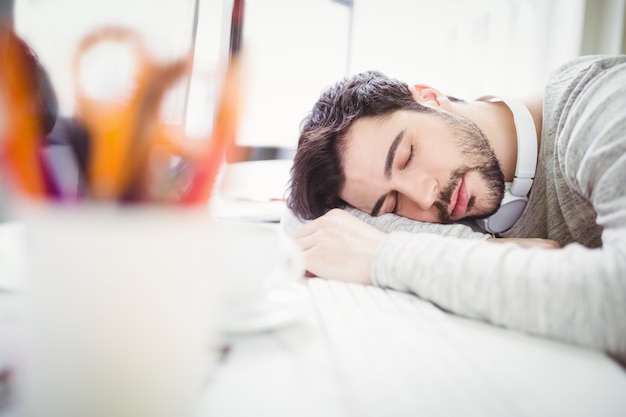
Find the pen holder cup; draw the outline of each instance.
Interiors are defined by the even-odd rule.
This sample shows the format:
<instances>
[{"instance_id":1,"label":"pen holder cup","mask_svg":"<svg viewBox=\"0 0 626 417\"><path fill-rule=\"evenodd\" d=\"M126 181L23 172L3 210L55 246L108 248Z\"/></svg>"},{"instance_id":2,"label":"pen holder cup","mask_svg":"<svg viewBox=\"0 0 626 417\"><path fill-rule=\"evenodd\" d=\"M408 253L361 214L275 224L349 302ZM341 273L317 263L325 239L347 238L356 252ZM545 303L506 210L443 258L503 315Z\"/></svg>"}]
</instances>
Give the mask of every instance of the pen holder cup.
<instances>
[{"instance_id":1,"label":"pen holder cup","mask_svg":"<svg viewBox=\"0 0 626 417\"><path fill-rule=\"evenodd\" d=\"M193 415L199 396L216 362L220 343L219 328L219 281L213 267L216 241L212 238L212 221L205 209L92 207L76 208L44 208L32 210L25 216L26 256L26 293L25 359L19 378L19 403L25 417L182 417Z\"/></svg>"}]
</instances>

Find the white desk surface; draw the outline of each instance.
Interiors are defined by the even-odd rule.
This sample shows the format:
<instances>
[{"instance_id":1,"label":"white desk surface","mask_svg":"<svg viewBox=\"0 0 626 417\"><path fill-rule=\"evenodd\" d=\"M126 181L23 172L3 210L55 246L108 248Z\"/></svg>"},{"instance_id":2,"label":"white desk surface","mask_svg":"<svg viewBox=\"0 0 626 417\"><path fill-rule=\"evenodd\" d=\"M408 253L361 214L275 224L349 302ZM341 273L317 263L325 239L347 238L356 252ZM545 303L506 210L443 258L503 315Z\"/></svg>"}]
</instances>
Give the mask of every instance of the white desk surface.
<instances>
[{"instance_id":1,"label":"white desk surface","mask_svg":"<svg viewBox=\"0 0 626 417\"><path fill-rule=\"evenodd\" d=\"M350 411L352 406L335 364L324 330L313 307L308 305L301 319L292 324L262 332L227 336L229 351L216 367L208 383L196 417L229 417L234 416L283 417L359 417ZM491 340L504 339L508 349L483 352L493 360L494 369L516 377L524 376L526 381L534 381L519 387L529 403L540 402L543 409L552 407L556 416L624 416L626 409L626 372L602 354L513 333L481 324L467 322L461 332L484 332L484 342L487 346ZM381 381L377 388L383 398L390 384ZM0 411L0 417L18 417L9 410ZM0 305L6 306L9 295L0 295ZM394 404L389 404L389 415L394 417ZM389 344L402 343L402 340L387 340ZM503 340L498 340L498 344L501 348ZM597 408L598 402L602 404L601 410ZM520 379L515 377L515 383L519 384Z\"/></svg>"},{"instance_id":2,"label":"white desk surface","mask_svg":"<svg viewBox=\"0 0 626 417\"><path fill-rule=\"evenodd\" d=\"M230 338L231 350L215 371L204 398L199 416L324 416L359 417L350 411L355 404L351 404L348 393L349 388L344 385L339 374L326 336L315 311L311 308L301 321L288 326L261 333L244 335ZM485 324L459 319L459 337L465 332L482 334L483 338L480 348L482 359L492 361L495 372L510 376L512 385L517 383L522 400L530 402L528 416L542 416L547 414L535 410L552 410L556 416L626 416L626 371L602 354L493 327ZM382 399L393 384L381 381L377 388ZM388 406L389 416L404 415L405 409L395 409L391 402ZM399 339L386 341L390 344L404 342ZM489 350L490 341L498 342Z\"/></svg>"},{"instance_id":3,"label":"white desk surface","mask_svg":"<svg viewBox=\"0 0 626 417\"><path fill-rule=\"evenodd\" d=\"M302 417L354 417L345 385L340 376L323 325L312 302L306 302L300 319L290 324L261 332L226 336L229 350L214 370L202 399L198 416L227 417L235 416ZM469 333L480 345L468 346L481 354L480 358L492 361L495 371L511 377L511 382L527 381L520 388L529 404L540 402L554 411L553 415L626 416L626 371L602 354L497 328L484 324L453 317L460 338ZM0 289L7 288L19 291L19 280L15 278L19 271L20 258L19 241L15 236L19 233L19 226L10 224L0 225ZM0 292L0 313L7 309L16 293ZM377 388L383 397L388 386L385 381L380 381ZM0 410L0 417L13 417L10 410ZM389 404L389 416L395 416L393 404ZM386 341L390 344L403 343L401 339Z\"/></svg>"},{"instance_id":4,"label":"white desk surface","mask_svg":"<svg viewBox=\"0 0 626 417\"><path fill-rule=\"evenodd\" d=\"M253 334L245 334L228 337L229 351L215 370L202 403L199 416L265 416L269 417L286 416L319 417L348 416L341 388L323 332L313 310L308 308L300 321L281 328Z\"/></svg>"}]
</instances>

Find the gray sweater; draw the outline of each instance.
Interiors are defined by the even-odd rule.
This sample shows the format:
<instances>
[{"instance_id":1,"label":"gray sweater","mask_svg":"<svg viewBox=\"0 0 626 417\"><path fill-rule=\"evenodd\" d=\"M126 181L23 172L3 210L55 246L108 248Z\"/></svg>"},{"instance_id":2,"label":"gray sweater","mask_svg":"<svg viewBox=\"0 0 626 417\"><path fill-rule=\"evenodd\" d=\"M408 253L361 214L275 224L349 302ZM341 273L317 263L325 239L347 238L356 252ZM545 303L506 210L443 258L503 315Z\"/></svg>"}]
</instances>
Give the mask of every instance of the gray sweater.
<instances>
[{"instance_id":1,"label":"gray sweater","mask_svg":"<svg viewBox=\"0 0 626 417\"><path fill-rule=\"evenodd\" d=\"M486 321L514 329L608 352L624 360L626 356L626 56L610 57L580 57L552 73L544 94L542 138L538 169L527 207L519 221L503 237L537 237L554 239L564 247L558 250L524 249L512 244L497 245L482 241L486 236L461 225L437 225L420 223L390 215L373 218L355 210L351 211L377 228L390 232L375 253L371 266L371 276L375 285L413 292L457 314Z\"/></svg>"}]
</instances>

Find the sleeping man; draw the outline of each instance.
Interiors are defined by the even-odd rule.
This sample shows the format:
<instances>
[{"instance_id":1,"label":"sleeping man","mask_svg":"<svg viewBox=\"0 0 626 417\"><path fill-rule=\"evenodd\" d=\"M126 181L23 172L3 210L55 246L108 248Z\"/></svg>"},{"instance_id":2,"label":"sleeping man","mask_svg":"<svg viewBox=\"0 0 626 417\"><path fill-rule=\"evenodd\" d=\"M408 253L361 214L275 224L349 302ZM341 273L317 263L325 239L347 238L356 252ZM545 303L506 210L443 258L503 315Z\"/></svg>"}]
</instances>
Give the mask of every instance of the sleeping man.
<instances>
[{"instance_id":1,"label":"sleeping man","mask_svg":"<svg viewBox=\"0 0 626 417\"><path fill-rule=\"evenodd\" d=\"M541 93L519 98L485 96L471 102L450 97L429 86L407 84L373 71L343 79L323 93L304 122L291 174L289 209L304 224L295 231L295 239L305 252L307 269L311 275L413 292L453 313L607 352L624 361L626 353L626 56L587 56L568 62L555 71Z\"/></svg>"}]
</instances>

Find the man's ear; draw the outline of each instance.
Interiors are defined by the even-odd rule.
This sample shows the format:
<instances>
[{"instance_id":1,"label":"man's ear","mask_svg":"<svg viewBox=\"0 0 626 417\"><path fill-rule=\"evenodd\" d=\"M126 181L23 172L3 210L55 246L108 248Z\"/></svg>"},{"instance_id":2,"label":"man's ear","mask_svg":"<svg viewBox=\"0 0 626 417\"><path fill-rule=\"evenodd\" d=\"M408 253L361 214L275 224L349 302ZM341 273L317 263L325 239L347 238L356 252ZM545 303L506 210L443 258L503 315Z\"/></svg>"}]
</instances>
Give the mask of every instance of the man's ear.
<instances>
[{"instance_id":1,"label":"man's ear","mask_svg":"<svg viewBox=\"0 0 626 417\"><path fill-rule=\"evenodd\" d=\"M416 84L408 87L415 101L425 106L430 107L438 108L441 106L440 99L445 97L442 93L435 89L427 85L423 84Z\"/></svg>"}]
</instances>

